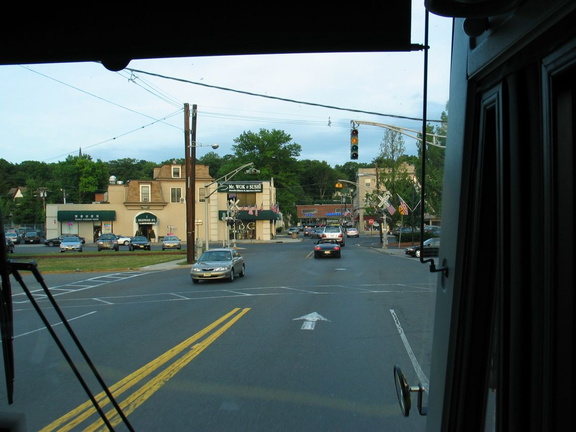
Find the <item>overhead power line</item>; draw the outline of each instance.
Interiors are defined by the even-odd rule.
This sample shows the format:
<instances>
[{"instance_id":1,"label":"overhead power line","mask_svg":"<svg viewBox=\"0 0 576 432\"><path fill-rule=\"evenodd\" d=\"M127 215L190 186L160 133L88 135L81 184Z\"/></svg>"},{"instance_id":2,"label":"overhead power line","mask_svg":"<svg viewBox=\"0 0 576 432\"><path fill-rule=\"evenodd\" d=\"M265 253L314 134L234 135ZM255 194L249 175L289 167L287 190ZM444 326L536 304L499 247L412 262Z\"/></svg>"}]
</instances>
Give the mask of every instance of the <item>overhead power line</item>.
<instances>
[{"instance_id":1,"label":"overhead power line","mask_svg":"<svg viewBox=\"0 0 576 432\"><path fill-rule=\"evenodd\" d=\"M285 102L318 107L343 111L360 113L364 114L418 121L422 121L424 119L420 118L382 113L341 107L292 99L256 93L203 83L192 81L186 79L168 76L161 74L135 69L129 68L124 69L133 73L139 73L166 79L209 88L252 96L281 101ZM442 122L441 120L427 119L431 122Z\"/></svg>"}]
</instances>

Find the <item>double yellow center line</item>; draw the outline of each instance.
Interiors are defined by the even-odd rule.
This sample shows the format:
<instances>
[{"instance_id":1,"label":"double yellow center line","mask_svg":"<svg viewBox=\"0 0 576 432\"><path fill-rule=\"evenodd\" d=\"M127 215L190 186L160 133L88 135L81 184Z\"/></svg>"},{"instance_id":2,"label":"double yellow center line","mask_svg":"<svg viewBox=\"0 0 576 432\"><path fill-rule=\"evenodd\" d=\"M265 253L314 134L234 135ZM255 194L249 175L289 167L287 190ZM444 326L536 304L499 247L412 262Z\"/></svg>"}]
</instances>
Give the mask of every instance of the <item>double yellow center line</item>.
<instances>
[{"instance_id":1,"label":"double yellow center line","mask_svg":"<svg viewBox=\"0 0 576 432\"><path fill-rule=\"evenodd\" d=\"M141 382L148 376L157 371L169 362L173 361L155 376L141 386L119 403L123 413L127 416L139 407L190 362L202 352L249 311L250 308L235 308L205 328L163 354L110 387L110 391L116 400L127 391ZM98 412L89 400L40 430L41 432L56 431L70 431L89 419ZM88 431L107 430L104 421L99 418L81 430ZM116 410L112 409L105 413L112 426L117 425L122 421ZM111 402L103 391L94 397L100 406L103 408ZM177 358L186 349L190 350Z\"/></svg>"}]
</instances>

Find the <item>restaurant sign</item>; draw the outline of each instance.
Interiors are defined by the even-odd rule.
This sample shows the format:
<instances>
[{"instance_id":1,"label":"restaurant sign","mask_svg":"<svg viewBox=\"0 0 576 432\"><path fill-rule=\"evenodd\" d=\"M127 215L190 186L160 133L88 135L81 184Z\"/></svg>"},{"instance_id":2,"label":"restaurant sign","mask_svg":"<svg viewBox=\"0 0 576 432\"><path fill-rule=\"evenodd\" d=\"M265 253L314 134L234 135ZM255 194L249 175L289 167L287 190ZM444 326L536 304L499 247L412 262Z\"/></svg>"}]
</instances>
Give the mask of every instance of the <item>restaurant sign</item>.
<instances>
[{"instance_id":1,"label":"restaurant sign","mask_svg":"<svg viewBox=\"0 0 576 432\"><path fill-rule=\"evenodd\" d=\"M228 183L223 183L218 186L218 192L237 193L261 193L263 189L262 182L242 182L234 183L226 182Z\"/></svg>"}]
</instances>

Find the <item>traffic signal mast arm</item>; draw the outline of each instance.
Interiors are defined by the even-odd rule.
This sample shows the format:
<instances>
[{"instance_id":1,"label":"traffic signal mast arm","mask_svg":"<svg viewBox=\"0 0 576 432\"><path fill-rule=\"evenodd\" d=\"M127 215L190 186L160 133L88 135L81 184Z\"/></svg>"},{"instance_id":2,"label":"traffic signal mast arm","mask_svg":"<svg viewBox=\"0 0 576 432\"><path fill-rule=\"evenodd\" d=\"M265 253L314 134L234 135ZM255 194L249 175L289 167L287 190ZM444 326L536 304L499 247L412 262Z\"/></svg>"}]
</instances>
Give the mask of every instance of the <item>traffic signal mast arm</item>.
<instances>
[{"instance_id":1,"label":"traffic signal mast arm","mask_svg":"<svg viewBox=\"0 0 576 432\"><path fill-rule=\"evenodd\" d=\"M422 139L417 135L420 131L400 127L396 126L373 122L357 120L351 121L352 128L356 128L358 124L359 125L368 125L380 127L392 130L422 142ZM434 142L427 142L427 144L441 148L445 148L446 147L437 143L437 138L446 138L446 136L438 135L430 133L426 133L427 137L432 137Z\"/></svg>"}]
</instances>

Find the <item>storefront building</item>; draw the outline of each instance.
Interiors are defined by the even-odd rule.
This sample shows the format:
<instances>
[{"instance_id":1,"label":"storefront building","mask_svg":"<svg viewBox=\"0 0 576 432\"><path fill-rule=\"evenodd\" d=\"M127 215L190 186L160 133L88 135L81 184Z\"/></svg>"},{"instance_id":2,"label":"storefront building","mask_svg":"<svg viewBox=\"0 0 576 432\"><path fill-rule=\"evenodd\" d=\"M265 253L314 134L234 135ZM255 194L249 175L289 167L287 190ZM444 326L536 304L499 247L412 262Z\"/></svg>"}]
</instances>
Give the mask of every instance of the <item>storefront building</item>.
<instances>
[{"instance_id":1,"label":"storefront building","mask_svg":"<svg viewBox=\"0 0 576 432\"><path fill-rule=\"evenodd\" d=\"M297 210L298 224L302 226L327 225L334 224L352 226L356 224L356 214L352 203L340 203L338 204L324 204L302 205L297 205Z\"/></svg>"},{"instance_id":2,"label":"storefront building","mask_svg":"<svg viewBox=\"0 0 576 432\"><path fill-rule=\"evenodd\" d=\"M176 164L155 168L153 180L130 180L123 182L112 176L106 192L98 196L92 204L47 204L46 209L47 238L68 234L84 236L87 242L94 242L100 234L109 233L128 236L143 235L154 241L160 241L166 234L173 234L186 242L186 185L185 166ZM233 234L247 238L267 240L273 238L275 222L281 217L276 204L276 196L272 181L230 182L220 186L209 174L207 165L196 165L195 189L195 205L196 241L204 244L207 237L212 242L227 242L231 231L237 230ZM223 213L241 222L230 223L228 219L223 219ZM254 216L256 207L258 216Z\"/></svg>"}]
</instances>

